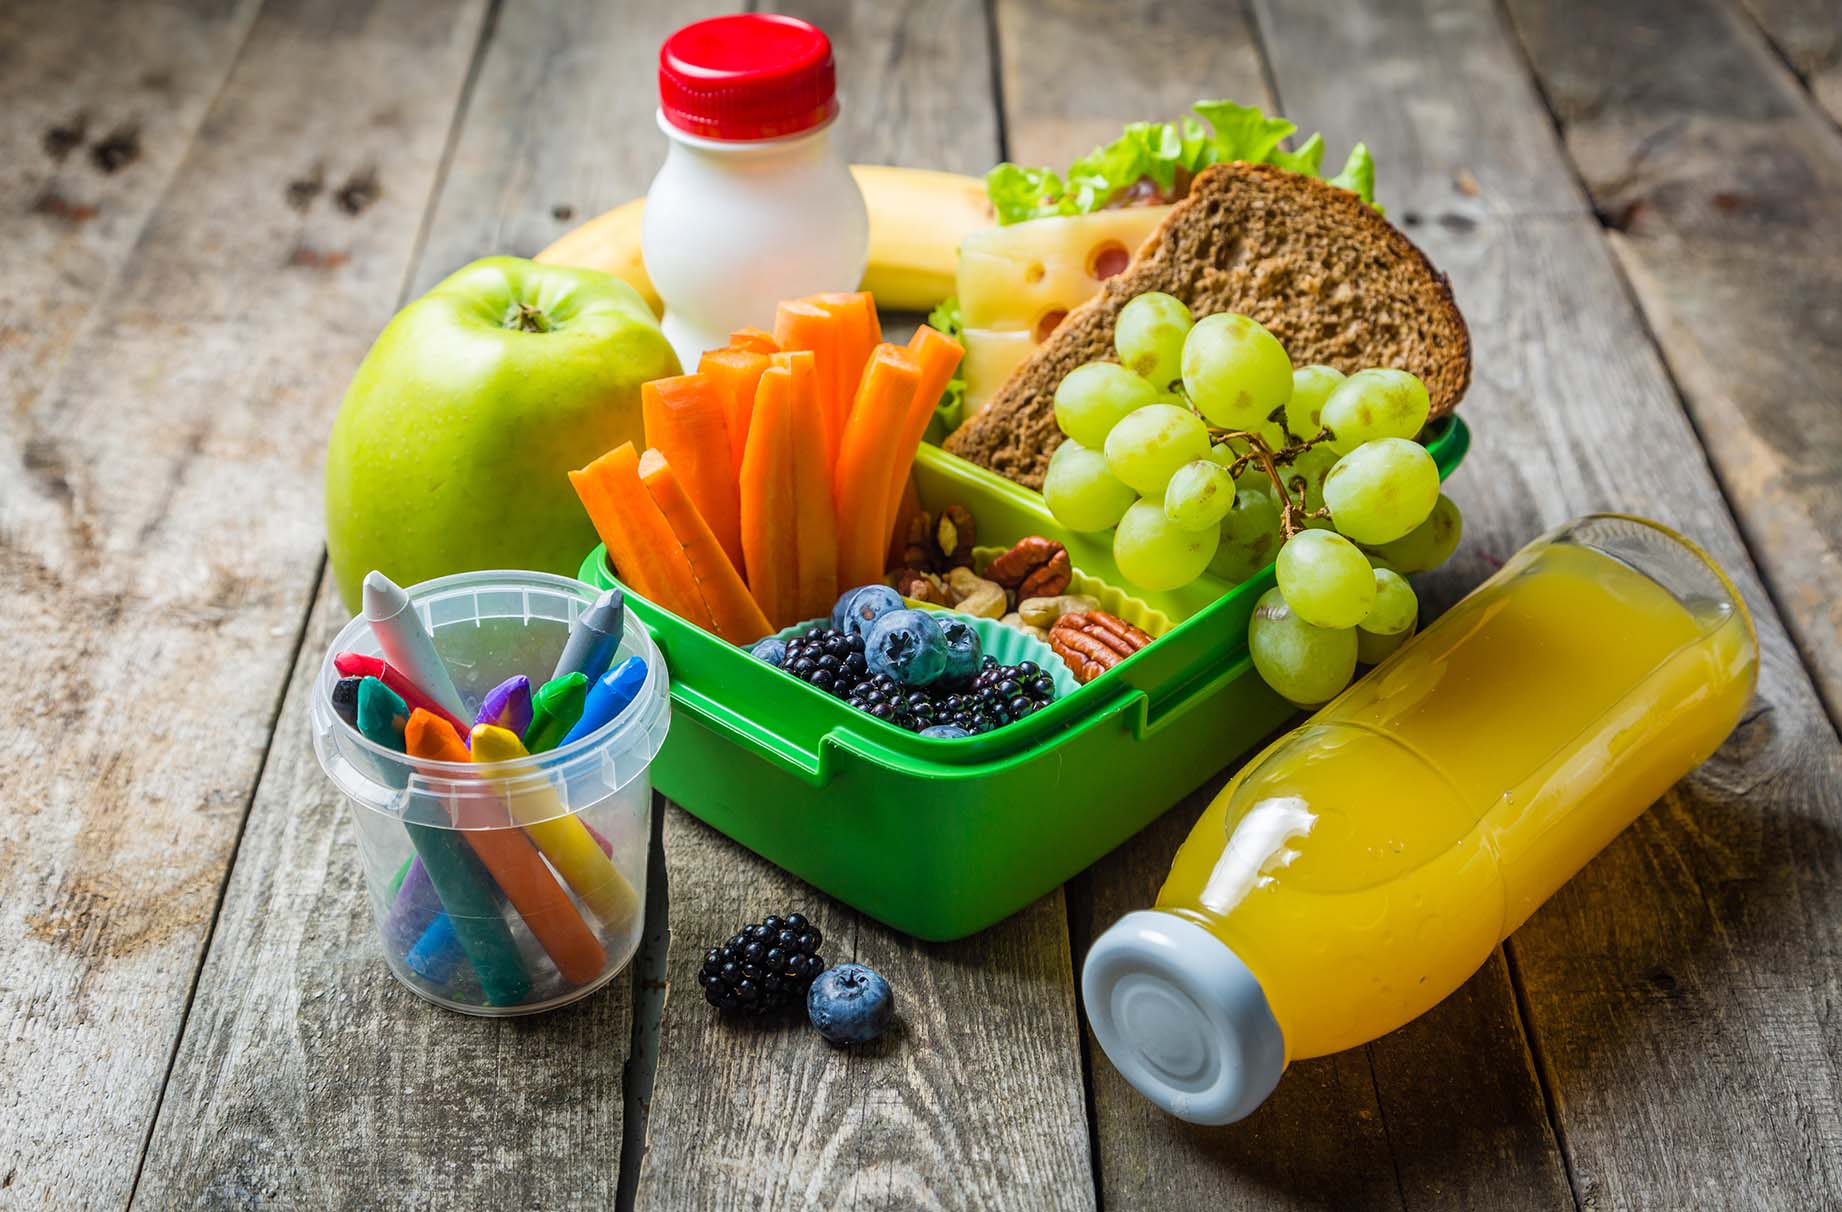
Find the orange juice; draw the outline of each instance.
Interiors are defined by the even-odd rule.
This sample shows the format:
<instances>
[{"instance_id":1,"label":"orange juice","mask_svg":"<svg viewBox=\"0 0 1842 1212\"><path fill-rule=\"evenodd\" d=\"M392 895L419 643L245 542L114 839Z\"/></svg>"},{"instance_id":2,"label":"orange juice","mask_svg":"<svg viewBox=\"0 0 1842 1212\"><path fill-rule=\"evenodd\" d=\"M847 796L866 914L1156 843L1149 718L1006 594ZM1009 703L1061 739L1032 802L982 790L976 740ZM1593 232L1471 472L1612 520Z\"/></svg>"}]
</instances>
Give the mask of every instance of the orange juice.
<instances>
[{"instance_id":1,"label":"orange juice","mask_svg":"<svg viewBox=\"0 0 1842 1212\"><path fill-rule=\"evenodd\" d=\"M1256 1107L1289 1061L1363 1044L1421 1014L1460 985L1513 929L1674 782L1709 756L1738 722L1755 682L1756 650L1750 620L1732 587L1705 556L1666 530L1631 518L1588 517L1537 542L1343 695L1251 762L1206 810L1179 852L1153 912L1130 915L1094 945L1084 977L1089 1012L1104 1047L1132 1081L1173 1112L1203 1122L1230 1122Z\"/></svg>"}]
</instances>

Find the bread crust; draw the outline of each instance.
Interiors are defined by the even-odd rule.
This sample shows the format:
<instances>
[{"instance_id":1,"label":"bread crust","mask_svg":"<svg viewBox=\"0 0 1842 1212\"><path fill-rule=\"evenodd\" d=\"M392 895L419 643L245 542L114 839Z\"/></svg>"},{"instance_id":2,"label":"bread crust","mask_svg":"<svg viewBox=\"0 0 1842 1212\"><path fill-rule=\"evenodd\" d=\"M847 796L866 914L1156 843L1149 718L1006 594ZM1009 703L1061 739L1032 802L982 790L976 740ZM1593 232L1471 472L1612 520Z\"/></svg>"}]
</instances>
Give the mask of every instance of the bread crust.
<instances>
[{"instance_id":1,"label":"bread crust","mask_svg":"<svg viewBox=\"0 0 1842 1212\"><path fill-rule=\"evenodd\" d=\"M1063 439L1053 418L1053 389L1068 372L1091 360L1117 361L1112 342L1115 318L1126 302L1145 291L1165 291L1183 299L1197 317L1227 311L1250 315L1264 324L1285 344L1296 366L1321 361L1347 373L1373 365L1409 369L1427 383L1434 418L1455 409L1470 383L1471 341L1447 280L1418 247L1357 195L1318 179L1268 165L1237 162L1207 168L1193 180L1189 194L1144 242L1125 271L1108 280L1095 296L1070 312L1046 342L1014 371L984 409L947 438L947 450L1038 490L1050 456Z\"/></svg>"}]
</instances>

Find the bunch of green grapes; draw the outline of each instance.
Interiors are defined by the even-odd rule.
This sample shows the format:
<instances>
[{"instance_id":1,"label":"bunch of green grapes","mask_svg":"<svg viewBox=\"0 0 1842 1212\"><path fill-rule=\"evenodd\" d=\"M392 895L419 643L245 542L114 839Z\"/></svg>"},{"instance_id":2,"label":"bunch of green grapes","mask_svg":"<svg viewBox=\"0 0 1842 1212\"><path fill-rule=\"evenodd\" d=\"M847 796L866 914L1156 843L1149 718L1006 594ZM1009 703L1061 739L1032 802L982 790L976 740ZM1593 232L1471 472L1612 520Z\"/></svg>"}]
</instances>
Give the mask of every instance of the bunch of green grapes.
<instances>
[{"instance_id":1,"label":"bunch of green grapes","mask_svg":"<svg viewBox=\"0 0 1842 1212\"><path fill-rule=\"evenodd\" d=\"M1074 531L1113 531L1113 555L1122 576L1142 591L1175 590L1208 572L1237 584L1276 564L1277 585L1258 602L1248 637L1255 665L1270 687L1300 705L1322 703L1346 686L1358 665L1380 661L1413 634L1418 602L1405 576L1441 564L1457 546L1463 519L1441 490L1437 466L1415 437L1427 422L1431 403L1423 382L1405 371L1377 367L1346 376L1322 364L1295 368L1280 340L1249 317L1223 313L1195 320L1180 299L1155 291L1131 299L1119 313L1114 339L1120 363L1091 362L1065 376L1054 395L1056 421L1067 439L1051 457L1042 492L1057 519Z\"/></svg>"}]
</instances>

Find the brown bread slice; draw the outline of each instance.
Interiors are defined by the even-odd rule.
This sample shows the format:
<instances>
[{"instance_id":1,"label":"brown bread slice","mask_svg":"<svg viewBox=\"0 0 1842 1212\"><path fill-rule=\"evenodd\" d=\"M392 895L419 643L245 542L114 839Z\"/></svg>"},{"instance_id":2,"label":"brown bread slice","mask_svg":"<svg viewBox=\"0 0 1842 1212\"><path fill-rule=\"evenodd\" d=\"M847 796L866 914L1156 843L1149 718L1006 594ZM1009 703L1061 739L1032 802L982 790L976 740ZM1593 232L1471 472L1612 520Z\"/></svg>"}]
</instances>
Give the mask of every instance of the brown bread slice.
<instances>
[{"instance_id":1,"label":"brown bread slice","mask_svg":"<svg viewBox=\"0 0 1842 1212\"><path fill-rule=\"evenodd\" d=\"M1454 409L1471 379L1468 329L1453 300L1448 281L1407 238L1360 198L1321 180L1269 166L1237 162L1210 167L1195 178L1187 198L1146 241L1125 271L1109 280L1097 295L1069 313L1046 342L1012 374L984 409L947 438L947 450L1038 490L1050 455L1063 438L1053 418L1053 390L1067 373L1090 360L1116 361L1112 335L1118 310L1140 292L1165 291L1183 300L1197 317L1227 311L1250 315L1283 341L1295 365L1325 363L1347 373L1376 365L1409 370L1426 381L1435 418Z\"/></svg>"}]
</instances>

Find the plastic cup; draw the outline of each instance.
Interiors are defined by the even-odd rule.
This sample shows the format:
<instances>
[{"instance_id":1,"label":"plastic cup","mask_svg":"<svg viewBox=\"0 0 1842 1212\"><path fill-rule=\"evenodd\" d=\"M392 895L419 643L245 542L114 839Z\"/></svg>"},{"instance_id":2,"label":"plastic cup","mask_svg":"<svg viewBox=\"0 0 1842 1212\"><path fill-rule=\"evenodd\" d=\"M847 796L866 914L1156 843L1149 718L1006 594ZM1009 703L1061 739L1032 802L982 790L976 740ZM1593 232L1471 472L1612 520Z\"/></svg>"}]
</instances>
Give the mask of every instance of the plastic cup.
<instances>
[{"instance_id":1,"label":"plastic cup","mask_svg":"<svg viewBox=\"0 0 1842 1212\"><path fill-rule=\"evenodd\" d=\"M669 684L664 661L644 627L630 620L613 661L642 657L649 670L639 695L611 724L572 743L519 761L473 764L416 760L369 741L341 719L331 704L338 652L382 655L369 624L360 616L345 625L323 658L311 704L315 751L324 770L348 801L380 938L391 973L418 995L456 1011L490 1017L527 1014L568 1004L605 985L632 959L642 931L651 797L650 768L670 725ZM451 575L409 587L410 598L471 713L494 686L518 673L541 685L556 664L573 620L594 601L597 591L576 580L530 571L490 571Z\"/></svg>"}]
</instances>

